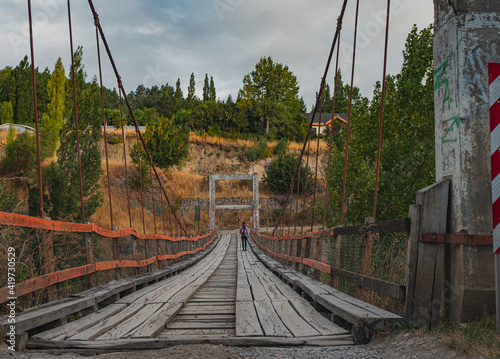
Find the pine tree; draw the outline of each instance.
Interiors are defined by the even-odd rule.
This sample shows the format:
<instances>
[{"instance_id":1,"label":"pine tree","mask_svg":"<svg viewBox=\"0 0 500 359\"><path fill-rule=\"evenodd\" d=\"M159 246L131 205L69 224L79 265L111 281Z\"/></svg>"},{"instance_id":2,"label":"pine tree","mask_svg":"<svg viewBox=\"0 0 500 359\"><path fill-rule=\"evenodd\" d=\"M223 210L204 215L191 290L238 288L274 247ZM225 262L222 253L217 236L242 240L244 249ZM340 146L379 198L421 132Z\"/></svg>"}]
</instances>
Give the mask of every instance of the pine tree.
<instances>
[{"instance_id":1,"label":"pine tree","mask_svg":"<svg viewBox=\"0 0 500 359\"><path fill-rule=\"evenodd\" d=\"M180 78L178 78L176 83L176 87L174 95L174 99L176 112L182 108L184 100L183 95L181 88L181 83Z\"/></svg>"},{"instance_id":2,"label":"pine tree","mask_svg":"<svg viewBox=\"0 0 500 359\"><path fill-rule=\"evenodd\" d=\"M65 70L62 63L61 58L58 58L53 72L47 84L47 91L49 95L49 102L47 106L48 112L50 119L50 124L46 124L53 126L59 130L62 129L64 117L66 96L66 83Z\"/></svg>"},{"instance_id":3,"label":"pine tree","mask_svg":"<svg viewBox=\"0 0 500 359\"><path fill-rule=\"evenodd\" d=\"M203 102L207 102L209 99L209 93L210 89L209 85L208 74L205 74L204 84L203 89Z\"/></svg>"},{"instance_id":4,"label":"pine tree","mask_svg":"<svg viewBox=\"0 0 500 359\"><path fill-rule=\"evenodd\" d=\"M9 123L13 123L13 118L14 114L11 102L3 102L1 107L0 110L0 124Z\"/></svg>"},{"instance_id":5,"label":"pine tree","mask_svg":"<svg viewBox=\"0 0 500 359\"><path fill-rule=\"evenodd\" d=\"M189 85L188 89L187 102L188 107L191 108L193 107L196 100L195 93L195 76L193 72L190 77Z\"/></svg>"},{"instance_id":6,"label":"pine tree","mask_svg":"<svg viewBox=\"0 0 500 359\"><path fill-rule=\"evenodd\" d=\"M216 102L216 91L213 78L212 75L210 79L209 96L209 100L211 101Z\"/></svg>"},{"instance_id":7,"label":"pine tree","mask_svg":"<svg viewBox=\"0 0 500 359\"><path fill-rule=\"evenodd\" d=\"M78 102L78 111L81 157L85 214L88 219L103 202L102 193L100 189L100 179L103 172L101 168L101 155L98 142L102 139L102 115L100 107L100 90L95 77L90 85L85 83L86 75L82 61L83 51L80 46L75 53L75 77L77 86L76 90ZM61 143L57 152L58 160L58 165L68 180L68 186L66 191L59 192L59 195L64 195L66 200L52 199L53 203L65 203L64 207L57 213L52 213L53 219L60 218L70 219L81 222L79 172L76 145L76 129L75 114L73 102L73 90L67 92L66 103L66 114L62 129ZM70 70L70 79L67 83L72 83L72 75Z\"/></svg>"},{"instance_id":8,"label":"pine tree","mask_svg":"<svg viewBox=\"0 0 500 359\"><path fill-rule=\"evenodd\" d=\"M12 93L15 100L9 101L13 104L14 110L14 119L15 123L30 125L34 125L34 109L31 67L28 61L28 57L26 55L18 66L13 71L13 76L15 80L15 86L11 87Z\"/></svg>"}]
</instances>

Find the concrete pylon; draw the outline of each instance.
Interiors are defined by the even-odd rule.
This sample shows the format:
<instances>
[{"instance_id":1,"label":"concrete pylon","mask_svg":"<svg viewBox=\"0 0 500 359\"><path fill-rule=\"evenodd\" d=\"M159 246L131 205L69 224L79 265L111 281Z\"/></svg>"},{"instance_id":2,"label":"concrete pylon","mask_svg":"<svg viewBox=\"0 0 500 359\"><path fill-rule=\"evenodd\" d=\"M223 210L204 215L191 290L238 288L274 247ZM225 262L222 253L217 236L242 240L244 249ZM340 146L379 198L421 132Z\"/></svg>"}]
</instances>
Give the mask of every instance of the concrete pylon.
<instances>
[{"instance_id":1,"label":"concrete pylon","mask_svg":"<svg viewBox=\"0 0 500 359\"><path fill-rule=\"evenodd\" d=\"M500 2L496 0L434 0L435 12L434 64L435 68L435 137L437 182L447 178L451 179L450 207L447 228L448 233L479 235L492 234L490 144L488 73L488 62L500 62ZM448 319L454 324L479 318L485 308L492 314L495 306L494 259L491 246L479 246L447 245L445 257L445 291L453 293L454 300L448 306Z\"/></svg>"}]
</instances>

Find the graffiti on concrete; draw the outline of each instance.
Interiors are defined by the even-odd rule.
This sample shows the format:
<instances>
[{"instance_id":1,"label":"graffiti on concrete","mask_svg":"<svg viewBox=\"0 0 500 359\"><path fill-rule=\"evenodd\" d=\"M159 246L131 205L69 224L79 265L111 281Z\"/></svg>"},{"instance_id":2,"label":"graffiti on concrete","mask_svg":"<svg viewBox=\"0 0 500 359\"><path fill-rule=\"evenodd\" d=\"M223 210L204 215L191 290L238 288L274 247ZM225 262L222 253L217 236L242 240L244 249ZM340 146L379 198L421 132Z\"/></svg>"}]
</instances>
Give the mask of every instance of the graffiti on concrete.
<instances>
[{"instance_id":1,"label":"graffiti on concrete","mask_svg":"<svg viewBox=\"0 0 500 359\"><path fill-rule=\"evenodd\" d=\"M455 110L458 109L458 89L451 86L451 82L458 86L456 54L453 51L451 60L445 60L434 72L434 91L436 92L440 91L441 96L437 97L442 98L441 115L440 117L445 119L442 122L443 135L441 137L442 143L454 143L458 141L458 137L456 132L459 128L460 124L460 119ZM452 111L452 92L454 92L454 97L455 107Z\"/></svg>"}]
</instances>

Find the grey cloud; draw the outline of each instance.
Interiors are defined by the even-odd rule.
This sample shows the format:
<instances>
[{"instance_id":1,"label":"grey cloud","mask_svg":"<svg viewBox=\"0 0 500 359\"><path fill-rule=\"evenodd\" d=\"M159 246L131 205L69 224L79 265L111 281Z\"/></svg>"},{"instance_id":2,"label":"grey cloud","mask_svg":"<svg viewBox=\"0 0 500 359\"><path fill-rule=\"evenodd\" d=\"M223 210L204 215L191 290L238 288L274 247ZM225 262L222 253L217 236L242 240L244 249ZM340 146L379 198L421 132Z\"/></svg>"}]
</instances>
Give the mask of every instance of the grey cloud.
<instances>
[{"instance_id":1,"label":"grey cloud","mask_svg":"<svg viewBox=\"0 0 500 359\"><path fill-rule=\"evenodd\" d=\"M298 78L301 89L300 93L311 108L322 75L341 6L341 0L292 1L280 0L269 1L261 0L186 0L182 1L136 0L93 0L127 90L132 92L141 82L148 86L168 83L173 86L179 76L185 93L191 72L196 74L197 92L200 96L205 72L214 76L218 97L236 96L245 74L251 71L260 57L270 55L276 61L287 64ZM360 87L365 96L371 96L375 81L382 79L383 31L377 24L378 15L385 12L386 0L361 0L360 43L364 45L358 52L355 84ZM69 62L66 7L63 0L45 0L34 3L34 13L50 18L36 32L36 63L41 68L48 67L52 69L57 57L61 56L67 69ZM391 19L391 37L389 61L389 72L395 74L400 70L405 39L414 22L421 28L431 23L433 18L433 4L431 0L393 0L400 7ZM22 39L22 29L27 23L26 2L0 0L0 67L15 66L29 50L27 39L15 51L8 35ZM90 78L97 72L95 33L92 17L86 1L72 1L75 46L84 45L85 64ZM350 2L346 16L342 38L348 50L352 45L354 8L355 2ZM350 57L346 53L341 62L345 82L350 78ZM105 86L114 87L116 82L108 64L105 64ZM48 16L43 7L52 2L59 5L59 9ZM217 4L226 4L221 20L221 10L216 8ZM333 70L329 82L333 82Z\"/></svg>"}]
</instances>

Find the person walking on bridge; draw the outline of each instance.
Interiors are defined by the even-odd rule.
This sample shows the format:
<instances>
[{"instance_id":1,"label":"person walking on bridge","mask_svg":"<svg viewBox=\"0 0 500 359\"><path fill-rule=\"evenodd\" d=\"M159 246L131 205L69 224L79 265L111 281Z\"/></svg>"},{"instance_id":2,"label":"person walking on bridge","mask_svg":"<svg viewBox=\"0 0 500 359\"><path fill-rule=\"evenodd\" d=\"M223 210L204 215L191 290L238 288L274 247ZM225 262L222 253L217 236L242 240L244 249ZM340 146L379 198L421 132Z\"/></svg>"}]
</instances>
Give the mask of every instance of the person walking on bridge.
<instances>
[{"instance_id":1,"label":"person walking on bridge","mask_svg":"<svg viewBox=\"0 0 500 359\"><path fill-rule=\"evenodd\" d=\"M247 242L248 230L244 221L242 224L242 227L240 228L240 232L242 243L242 250L245 251L247 250Z\"/></svg>"}]
</instances>

